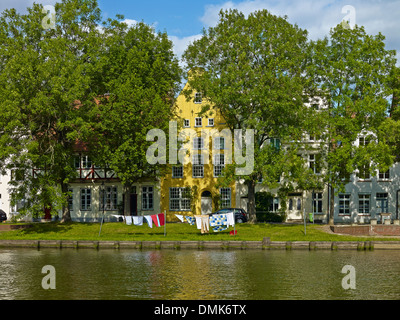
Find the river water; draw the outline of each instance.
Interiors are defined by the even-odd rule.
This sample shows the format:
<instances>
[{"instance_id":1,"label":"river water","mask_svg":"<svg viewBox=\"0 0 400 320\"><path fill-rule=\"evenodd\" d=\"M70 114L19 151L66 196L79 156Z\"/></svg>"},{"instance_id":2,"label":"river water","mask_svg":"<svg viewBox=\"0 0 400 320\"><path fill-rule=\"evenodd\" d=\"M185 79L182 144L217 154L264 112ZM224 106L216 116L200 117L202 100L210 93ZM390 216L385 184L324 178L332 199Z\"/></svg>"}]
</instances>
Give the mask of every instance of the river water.
<instances>
[{"instance_id":1,"label":"river water","mask_svg":"<svg viewBox=\"0 0 400 320\"><path fill-rule=\"evenodd\" d=\"M68 249L0 249L1 276L0 281L0 300L76 300L80 299L91 300L99 299L106 300L132 299L147 300L290 300L338 300L349 299L376 300L380 299L395 300L400 299L400 251L370 251L362 252L350 250L337 251L235 250L116 250ZM353 266L352 280L355 288L344 288L341 281L351 273L341 273L344 266ZM48 284L52 283L56 288L45 289L43 282L45 278ZM54 271L41 271L44 266L52 266Z\"/></svg>"}]
</instances>

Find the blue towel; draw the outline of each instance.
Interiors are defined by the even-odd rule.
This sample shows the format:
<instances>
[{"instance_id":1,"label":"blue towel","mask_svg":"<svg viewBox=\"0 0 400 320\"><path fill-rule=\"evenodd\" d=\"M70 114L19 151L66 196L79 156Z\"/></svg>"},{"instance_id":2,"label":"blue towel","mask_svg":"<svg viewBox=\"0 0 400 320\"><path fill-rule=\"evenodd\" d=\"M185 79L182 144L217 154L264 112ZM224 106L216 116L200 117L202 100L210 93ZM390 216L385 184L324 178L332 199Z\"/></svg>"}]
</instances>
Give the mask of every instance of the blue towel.
<instances>
[{"instance_id":1,"label":"blue towel","mask_svg":"<svg viewBox=\"0 0 400 320\"><path fill-rule=\"evenodd\" d=\"M185 216L186 219L190 225L194 225L195 223L195 218L190 216Z\"/></svg>"},{"instance_id":2,"label":"blue towel","mask_svg":"<svg viewBox=\"0 0 400 320\"><path fill-rule=\"evenodd\" d=\"M223 225L219 226L213 227L213 231L216 232L218 232L223 231L228 229L228 226Z\"/></svg>"},{"instance_id":3,"label":"blue towel","mask_svg":"<svg viewBox=\"0 0 400 320\"><path fill-rule=\"evenodd\" d=\"M218 215L214 215L210 216L210 225L211 227L220 226L226 226L228 225L227 216L226 214L216 214Z\"/></svg>"}]
</instances>

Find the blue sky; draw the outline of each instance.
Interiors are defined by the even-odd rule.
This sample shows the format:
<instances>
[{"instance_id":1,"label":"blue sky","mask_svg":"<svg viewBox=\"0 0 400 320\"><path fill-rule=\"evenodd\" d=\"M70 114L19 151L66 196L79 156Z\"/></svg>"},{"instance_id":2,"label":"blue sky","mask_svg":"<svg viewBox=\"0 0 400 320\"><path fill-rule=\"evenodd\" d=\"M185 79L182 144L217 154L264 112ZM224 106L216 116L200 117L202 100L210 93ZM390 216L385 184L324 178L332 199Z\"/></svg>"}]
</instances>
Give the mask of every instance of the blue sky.
<instances>
[{"instance_id":1,"label":"blue sky","mask_svg":"<svg viewBox=\"0 0 400 320\"><path fill-rule=\"evenodd\" d=\"M356 24L365 26L367 33L375 35L379 32L386 36L387 49L397 49L398 65L400 60L400 35L398 23L400 14L400 0L231 0L146 0L98 0L104 18L113 17L117 14L123 14L129 24L138 21L142 21L155 27L157 31L166 31L174 44L176 54L180 56L190 42L200 37L203 27L214 26L218 21L218 12L222 9L235 8L246 14L256 10L265 9L276 15L282 16L287 14L289 22L298 24L302 28L308 30L310 38L314 39L321 38L329 34L329 30L346 18L351 17ZM9 8L14 7L21 11L35 1L47 5L53 5L58 0L0 0L0 11ZM346 6L350 6L351 11L346 11Z\"/></svg>"}]
</instances>

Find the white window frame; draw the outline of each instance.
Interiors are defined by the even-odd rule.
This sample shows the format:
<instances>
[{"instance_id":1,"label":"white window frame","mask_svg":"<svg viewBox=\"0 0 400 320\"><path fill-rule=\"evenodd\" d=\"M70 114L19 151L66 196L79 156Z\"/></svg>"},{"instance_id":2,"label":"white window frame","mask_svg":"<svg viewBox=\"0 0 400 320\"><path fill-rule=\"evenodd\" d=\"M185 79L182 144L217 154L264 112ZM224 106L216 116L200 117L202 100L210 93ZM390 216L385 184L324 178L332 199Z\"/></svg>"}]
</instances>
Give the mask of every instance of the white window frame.
<instances>
[{"instance_id":1,"label":"white window frame","mask_svg":"<svg viewBox=\"0 0 400 320\"><path fill-rule=\"evenodd\" d=\"M173 166L172 167L172 178L183 178L183 165L175 165Z\"/></svg>"},{"instance_id":2,"label":"white window frame","mask_svg":"<svg viewBox=\"0 0 400 320\"><path fill-rule=\"evenodd\" d=\"M313 198L313 202L312 200L313 206L313 213L320 214L318 213L322 213L323 209L323 196L322 192L314 192L312 196ZM318 209L321 208L321 210Z\"/></svg>"},{"instance_id":3,"label":"white window frame","mask_svg":"<svg viewBox=\"0 0 400 320\"><path fill-rule=\"evenodd\" d=\"M217 150L224 150L225 148L225 138L223 137L215 137L214 140L214 149Z\"/></svg>"},{"instance_id":4,"label":"white window frame","mask_svg":"<svg viewBox=\"0 0 400 320\"><path fill-rule=\"evenodd\" d=\"M201 104L202 102L202 93L198 92L196 92L194 98L194 103L197 104Z\"/></svg>"},{"instance_id":5,"label":"white window frame","mask_svg":"<svg viewBox=\"0 0 400 320\"><path fill-rule=\"evenodd\" d=\"M142 186L142 210L145 211L150 211L154 210L154 187L152 186Z\"/></svg>"},{"instance_id":6,"label":"white window frame","mask_svg":"<svg viewBox=\"0 0 400 320\"><path fill-rule=\"evenodd\" d=\"M193 154L192 157L192 177L195 178L204 178L204 155L202 154Z\"/></svg>"},{"instance_id":7,"label":"white window frame","mask_svg":"<svg viewBox=\"0 0 400 320\"><path fill-rule=\"evenodd\" d=\"M195 127L202 127L202 118L200 117L196 117L195 120Z\"/></svg>"},{"instance_id":8,"label":"white window frame","mask_svg":"<svg viewBox=\"0 0 400 320\"><path fill-rule=\"evenodd\" d=\"M81 188L80 191L80 207L81 211L91 211L92 203L92 192L91 188Z\"/></svg>"},{"instance_id":9,"label":"white window frame","mask_svg":"<svg viewBox=\"0 0 400 320\"><path fill-rule=\"evenodd\" d=\"M231 206L231 188L220 188L220 194L221 208L230 208Z\"/></svg>"},{"instance_id":10,"label":"white window frame","mask_svg":"<svg viewBox=\"0 0 400 320\"><path fill-rule=\"evenodd\" d=\"M359 214L370 215L371 201L371 194L363 193L359 193L358 197L359 199L359 204L358 202L359 207L359 211L358 209Z\"/></svg>"},{"instance_id":11,"label":"white window frame","mask_svg":"<svg viewBox=\"0 0 400 320\"><path fill-rule=\"evenodd\" d=\"M214 120L214 118L208 118L208 127L214 127L215 123Z\"/></svg>"},{"instance_id":12,"label":"white window frame","mask_svg":"<svg viewBox=\"0 0 400 320\"><path fill-rule=\"evenodd\" d=\"M344 215L349 216L350 214L350 201L351 195L347 193L343 194L339 194L339 205L338 210L339 215Z\"/></svg>"},{"instance_id":13,"label":"white window frame","mask_svg":"<svg viewBox=\"0 0 400 320\"><path fill-rule=\"evenodd\" d=\"M186 128L189 128L190 126L190 119L185 119L183 120L184 122L183 126Z\"/></svg>"},{"instance_id":14,"label":"white window frame","mask_svg":"<svg viewBox=\"0 0 400 320\"><path fill-rule=\"evenodd\" d=\"M193 150L203 150L204 148L204 138L202 137L194 137L193 140Z\"/></svg>"},{"instance_id":15,"label":"white window frame","mask_svg":"<svg viewBox=\"0 0 400 320\"><path fill-rule=\"evenodd\" d=\"M103 209L103 203L104 205L104 210L107 211L114 211L118 210L117 204L118 198L118 191L117 187L113 186L105 186L104 189L100 189L100 194L99 200L100 198L99 205L99 210L102 211Z\"/></svg>"},{"instance_id":16,"label":"white window frame","mask_svg":"<svg viewBox=\"0 0 400 320\"><path fill-rule=\"evenodd\" d=\"M215 154L214 157L214 166L213 170L214 174L214 177L218 177L222 176L222 173L224 169L225 165L225 155L223 154Z\"/></svg>"},{"instance_id":17,"label":"white window frame","mask_svg":"<svg viewBox=\"0 0 400 320\"><path fill-rule=\"evenodd\" d=\"M172 211L190 211L191 207L191 205L190 192L184 187L170 187L169 190L169 210Z\"/></svg>"},{"instance_id":18,"label":"white window frame","mask_svg":"<svg viewBox=\"0 0 400 320\"><path fill-rule=\"evenodd\" d=\"M379 170L378 175L379 180L389 180L390 178L390 169L386 170L388 171L382 172Z\"/></svg>"},{"instance_id":19,"label":"white window frame","mask_svg":"<svg viewBox=\"0 0 400 320\"><path fill-rule=\"evenodd\" d=\"M319 169L318 158L317 160L318 155L316 154L309 154L308 157L309 164L309 168L313 171L314 174L321 174L320 170Z\"/></svg>"}]
</instances>

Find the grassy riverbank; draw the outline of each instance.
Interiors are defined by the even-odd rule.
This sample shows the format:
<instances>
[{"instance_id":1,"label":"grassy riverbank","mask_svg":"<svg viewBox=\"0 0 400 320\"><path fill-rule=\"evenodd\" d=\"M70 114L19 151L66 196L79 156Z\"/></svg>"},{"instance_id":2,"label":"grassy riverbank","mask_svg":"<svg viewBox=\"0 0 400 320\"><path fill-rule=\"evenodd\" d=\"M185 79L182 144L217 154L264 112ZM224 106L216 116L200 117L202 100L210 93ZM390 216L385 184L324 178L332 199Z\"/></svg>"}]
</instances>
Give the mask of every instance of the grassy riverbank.
<instances>
[{"instance_id":1,"label":"grassy riverbank","mask_svg":"<svg viewBox=\"0 0 400 320\"><path fill-rule=\"evenodd\" d=\"M237 235L235 236L228 234L233 228L220 232L213 232L212 230L207 234L202 234L197 228L186 223L168 223L166 227L166 235L164 238L164 227L156 227L150 228L145 224L142 226L129 226L122 222L104 223L99 237L100 223L70 223L64 224L53 222L49 223L34 223L30 228L0 232L0 240L68 240L141 241L226 241L260 241L265 237L270 237L271 241L366 241L399 240L398 238L380 237L362 237L339 235L329 232L327 226L316 225L308 224L305 235L304 225L270 224L261 223L257 224L236 224Z\"/></svg>"}]
</instances>

